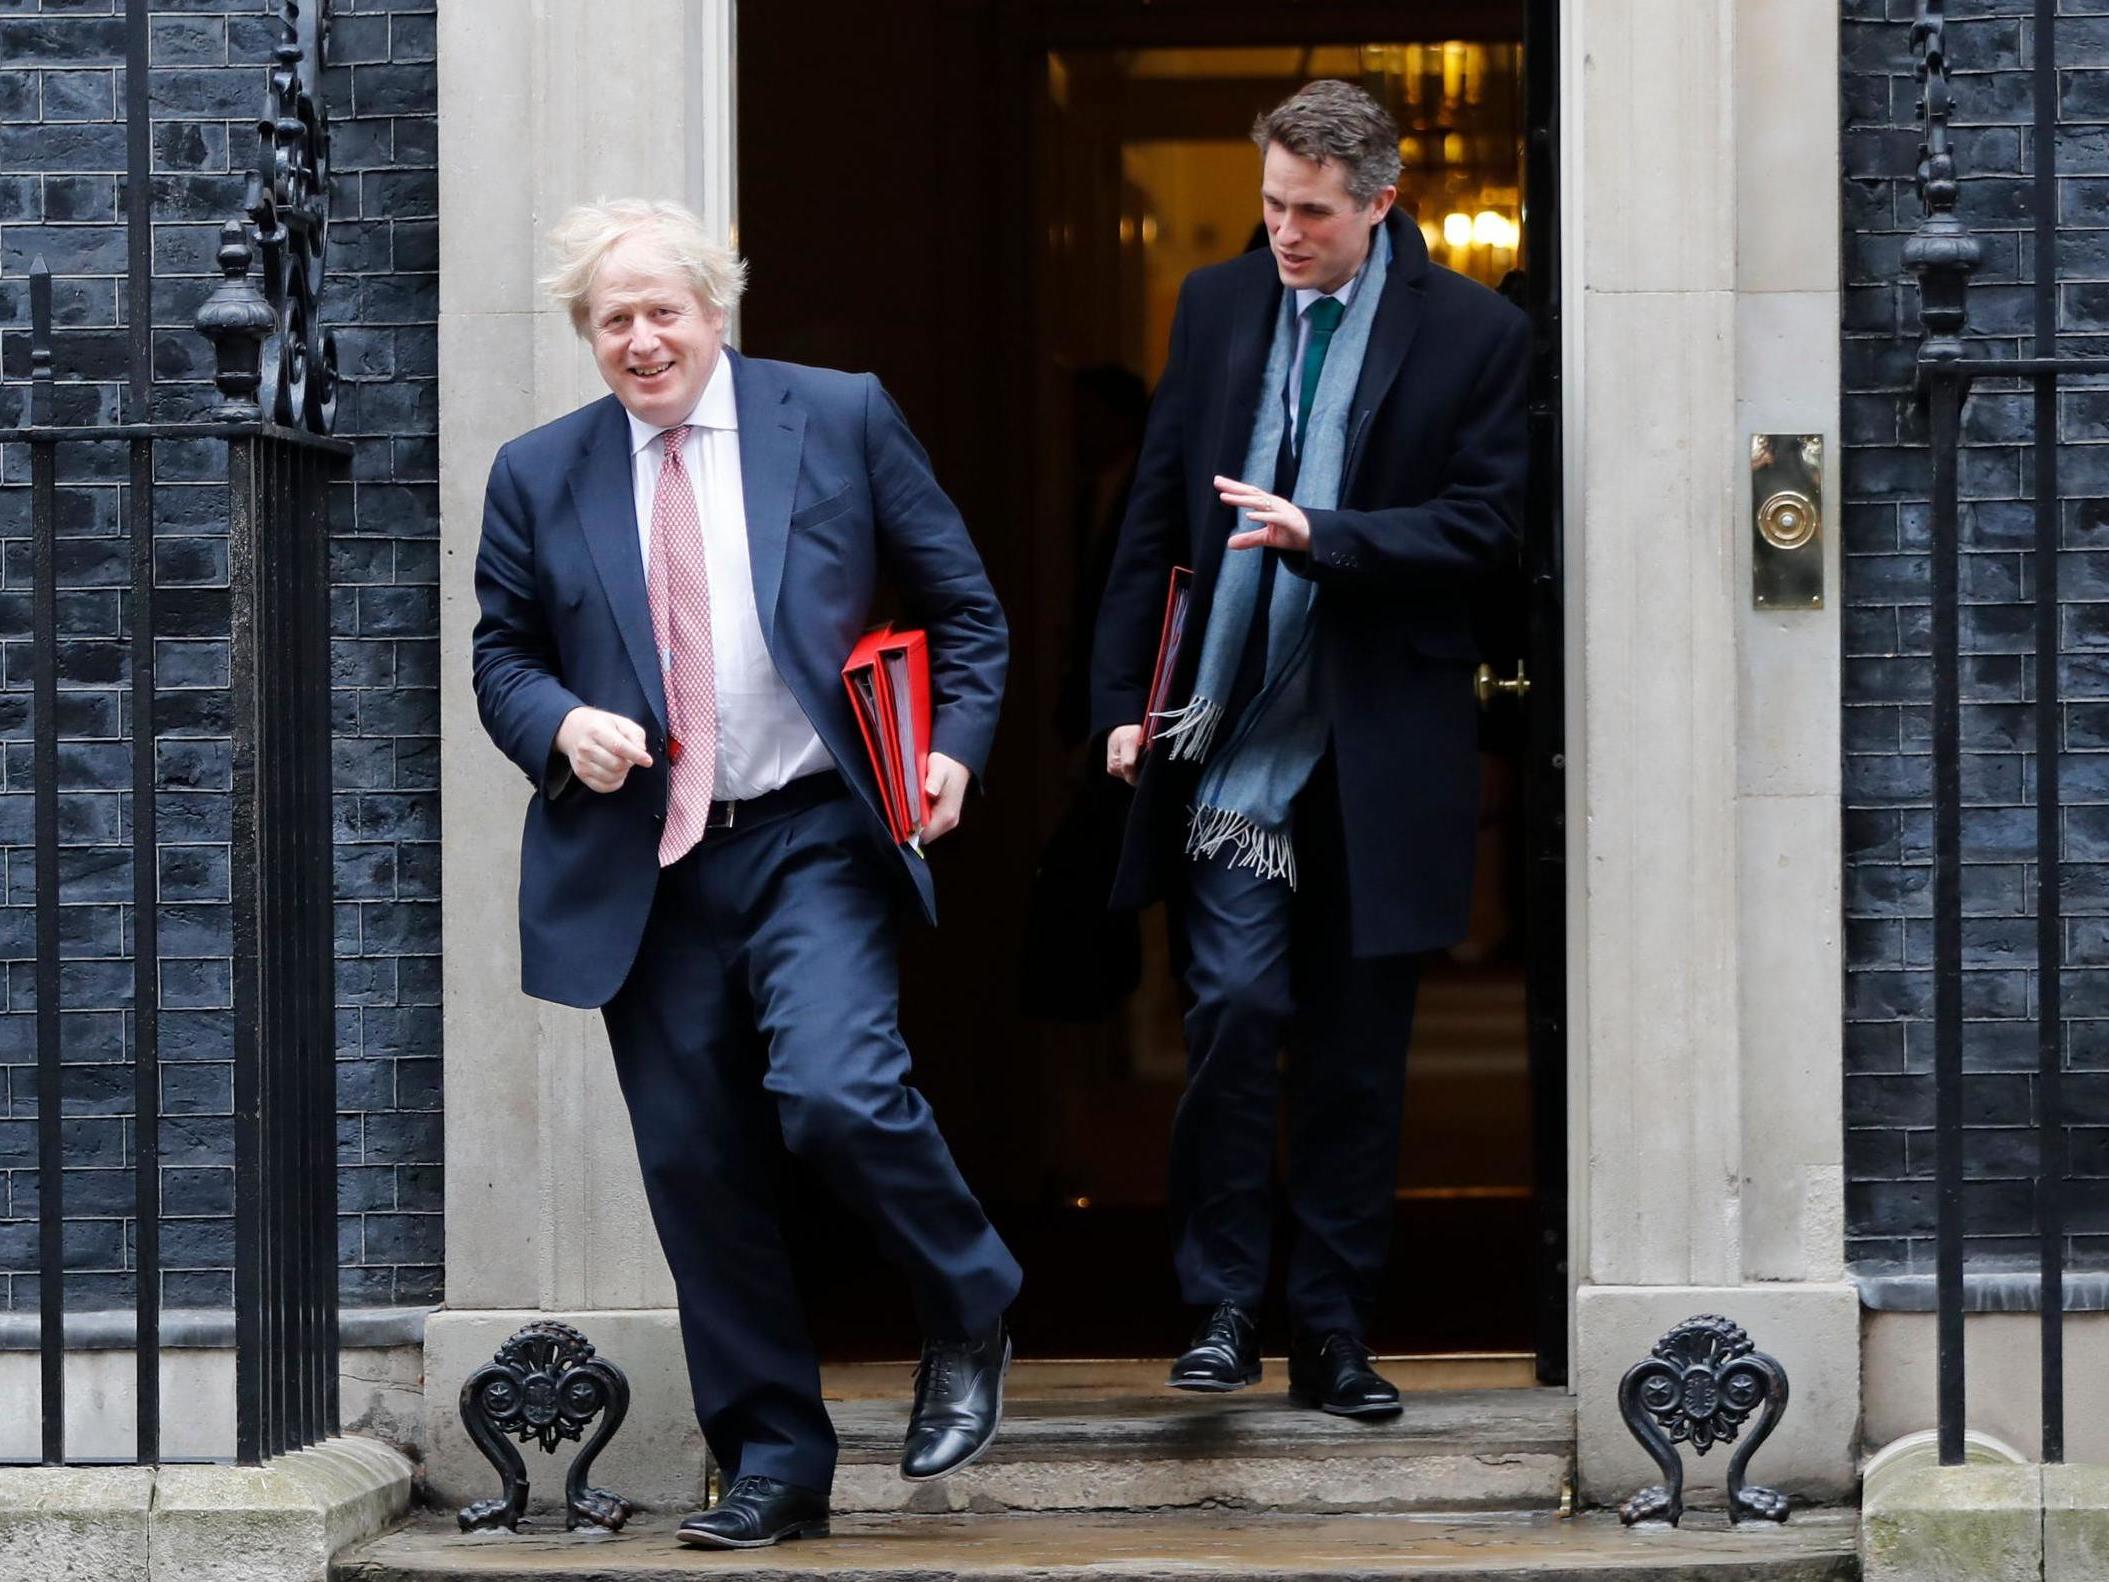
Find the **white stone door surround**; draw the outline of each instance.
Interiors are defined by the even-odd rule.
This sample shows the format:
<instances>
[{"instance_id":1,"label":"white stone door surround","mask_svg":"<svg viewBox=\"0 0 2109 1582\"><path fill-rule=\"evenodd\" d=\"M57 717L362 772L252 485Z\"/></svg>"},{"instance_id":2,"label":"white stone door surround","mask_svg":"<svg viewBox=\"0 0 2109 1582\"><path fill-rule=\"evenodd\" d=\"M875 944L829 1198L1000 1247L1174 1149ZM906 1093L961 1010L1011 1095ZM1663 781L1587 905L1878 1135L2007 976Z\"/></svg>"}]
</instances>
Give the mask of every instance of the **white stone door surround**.
<instances>
[{"instance_id":1,"label":"white stone door surround","mask_svg":"<svg viewBox=\"0 0 2109 1582\"><path fill-rule=\"evenodd\" d=\"M1839 253L1836 0L1563 0L1562 178L1568 666L1570 1166L1584 1497L1614 1497L1652 1474L1615 1419L1616 1379L1673 1322L1697 1311L1725 1311L1790 1368L1795 1402L1753 1475L1821 1495L1848 1489L1859 1410L1858 1301L1843 1277L1837 537ZM443 756L448 1307L428 1327L428 1386L439 1402L529 1313L574 1315L642 1378L631 1425L610 1450L607 1479L649 1497L694 1448L664 1266L655 1247L597 1019L521 997L513 924L519 779L482 735L467 680L482 483L498 443L599 393L590 361L536 287L543 230L571 202L624 192L676 193L733 231L733 0L455 0L440 13ZM1759 616L1749 601L1747 436L1754 431L1824 434L1830 595L1823 612ZM448 1410L433 1412L433 1474L442 1499L483 1474Z\"/></svg>"},{"instance_id":2,"label":"white stone door surround","mask_svg":"<svg viewBox=\"0 0 2109 1582\"><path fill-rule=\"evenodd\" d=\"M1790 1370L1794 1403L1752 1475L1824 1495L1849 1490L1859 1411L1858 1303L1844 1277L1837 477L1840 307L1836 0L1564 0L1562 49L1569 753L1570 1137L1576 1360L1584 1498L1611 1498L1655 1476L1616 1418L1616 1380L1670 1324L1699 1311L1726 1312ZM1828 598L1822 612L1759 614L1750 595L1748 445L1755 431L1824 435ZM1720 1456L1696 1468L1719 1484Z\"/></svg>"}]
</instances>

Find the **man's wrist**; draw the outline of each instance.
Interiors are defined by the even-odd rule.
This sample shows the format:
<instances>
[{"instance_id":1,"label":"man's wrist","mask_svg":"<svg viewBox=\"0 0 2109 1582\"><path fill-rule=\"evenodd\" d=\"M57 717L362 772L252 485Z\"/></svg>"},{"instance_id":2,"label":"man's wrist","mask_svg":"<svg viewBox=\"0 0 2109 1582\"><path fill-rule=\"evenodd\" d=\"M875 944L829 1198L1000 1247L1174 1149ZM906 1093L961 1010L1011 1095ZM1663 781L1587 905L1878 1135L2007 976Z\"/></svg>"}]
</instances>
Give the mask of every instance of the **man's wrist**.
<instances>
[{"instance_id":1,"label":"man's wrist","mask_svg":"<svg viewBox=\"0 0 2109 1582\"><path fill-rule=\"evenodd\" d=\"M588 706L581 704L568 711L559 723L553 742L553 747L556 753L567 760L576 744L575 732L583 728L582 716L591 712Z\"/></svg>"}]
</instances>

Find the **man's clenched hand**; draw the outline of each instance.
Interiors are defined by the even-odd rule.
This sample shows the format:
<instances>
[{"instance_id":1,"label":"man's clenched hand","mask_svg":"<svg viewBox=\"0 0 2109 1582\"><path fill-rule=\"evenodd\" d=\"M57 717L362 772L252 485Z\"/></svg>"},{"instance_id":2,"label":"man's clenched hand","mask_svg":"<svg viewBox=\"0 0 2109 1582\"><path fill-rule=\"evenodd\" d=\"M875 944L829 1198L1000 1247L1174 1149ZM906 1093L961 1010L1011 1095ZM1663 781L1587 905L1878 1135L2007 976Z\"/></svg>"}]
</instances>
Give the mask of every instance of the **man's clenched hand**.
<instances>
[{"instance_id":1,"label":"man's clenched hand","mask_svg":"<svg viewBox=\"0 0 2109 1582\"><path fill-rule=\"evenodd\" d=\"M1139 779L1142 746L1143 728L1140 724L1115 727L1107 736L1107 773L1133 786Z\"/></svg>"},{"instance_id":2,"label":"man's clenched hand","mask_svg":"<svg viewBox=\"0 0 2109 1582\"><path fill-rule=\"evenodd\" d=\"M965 766L941 753L932 752L927 755L925 792L929 802L929 815L918 835L926 845L950 832L959 824L964 795L972 778Z\"/></svg>"},{"instance_id":3,"label":"man's clenched hand","mask_svg":"<svg viewBox=\"0 0 2109 1582\"><path fill-rule=\"evenodd\" d=\"M567 713L555 737L555 750L566 758L575 777L596 793L610 793L620 788L632 766L649 768L652 763L642 725L618 714L581 705Z\"/></svg>"}]
</instances>

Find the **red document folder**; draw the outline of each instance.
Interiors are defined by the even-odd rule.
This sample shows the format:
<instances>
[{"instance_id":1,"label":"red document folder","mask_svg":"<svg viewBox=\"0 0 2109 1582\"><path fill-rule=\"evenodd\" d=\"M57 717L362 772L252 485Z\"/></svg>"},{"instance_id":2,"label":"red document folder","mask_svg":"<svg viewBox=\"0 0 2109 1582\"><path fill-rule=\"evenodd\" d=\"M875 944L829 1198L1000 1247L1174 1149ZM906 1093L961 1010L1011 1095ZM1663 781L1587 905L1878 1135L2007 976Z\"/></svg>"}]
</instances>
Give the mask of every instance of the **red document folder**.
<instances>
[{"instance_id":1,"label":"red document folder","mask_svg":"<svg viewBox=\"0 0 2109 1582\"><path fill-rule=\"evenodd\" d=\"M1166 605L1142 729L1142 746L1146 749L1155 735L1161 717L1170 707L1170 693L1185 635L1187 615L1190 606L1192 573L1189 568L1174 566L1170 576Z\"/></svg>"},{"instance_id":2,"label":"red document folder","mask_svg":"<svg viewBox=\"0 0 2109 1582\"><path fill-rule=\"evenodd\" d=\"M925 788L931 719L929 670L926 634L918 630L895 632L889 625L866 634L856 645L842 668L843 680L870 755L892 837L898 842L908 842L929 817Z\"/></svg>"}]
</instances>

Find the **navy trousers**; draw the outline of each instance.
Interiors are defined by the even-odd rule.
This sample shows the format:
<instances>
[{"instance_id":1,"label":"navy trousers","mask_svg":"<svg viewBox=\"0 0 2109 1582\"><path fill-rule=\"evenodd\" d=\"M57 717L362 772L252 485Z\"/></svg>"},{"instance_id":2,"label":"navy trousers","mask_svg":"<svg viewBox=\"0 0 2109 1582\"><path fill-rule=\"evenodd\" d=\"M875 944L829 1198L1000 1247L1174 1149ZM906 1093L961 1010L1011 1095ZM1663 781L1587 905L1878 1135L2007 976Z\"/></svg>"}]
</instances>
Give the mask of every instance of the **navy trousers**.
<instances>
[{"instance_id":1,"label":"navy trousers","mask_svg":"<svg viewBox=\"0 0 2109 1582\"><path fill-rule=\"evenodd\" d=\"M781 1233L775 1190L786 1150L815 1167L833 1190L864 1216L881 1246L909 1277L926 1334L959 1339L988 1330L1017 1294L1021 1272L960 1175L924 1098L909 1082L910 1057L897 1029L897 886L860 807L846 794L780 817L711 833L687 858L663 871L638 961L604 1014L656 1228L672 1271L697 1418L726 1480L753 1473L824 1491L831 1486L837 1447Z\"/></svg>"},{"instance_id":2,"label":"navy trousers","mask_svg":"<svg viewBox=\"0 0 2109 1582\"><path fill-rule=\"evenodd\" d=\"M1171 1192L1177 1274L1184 1301L1201 1308L1226 1300L1256 1311L1268 1277L1279 1113L1286 1074L1288 1130L1287 1199L1294 1230L1286 1277L1290 1315L1299 1333L1365 1332L1389 1249L1397 1176L1406 1062L1419 975L1419 957L1356 957L1349 932L1348 885L1336 790L1329 763L1322 764L1294 809L1298 885L1215 859L1187 858L1173 916L1182 933L1189 1080L1174 1123Z\"/></svg>"}]
</instances>

